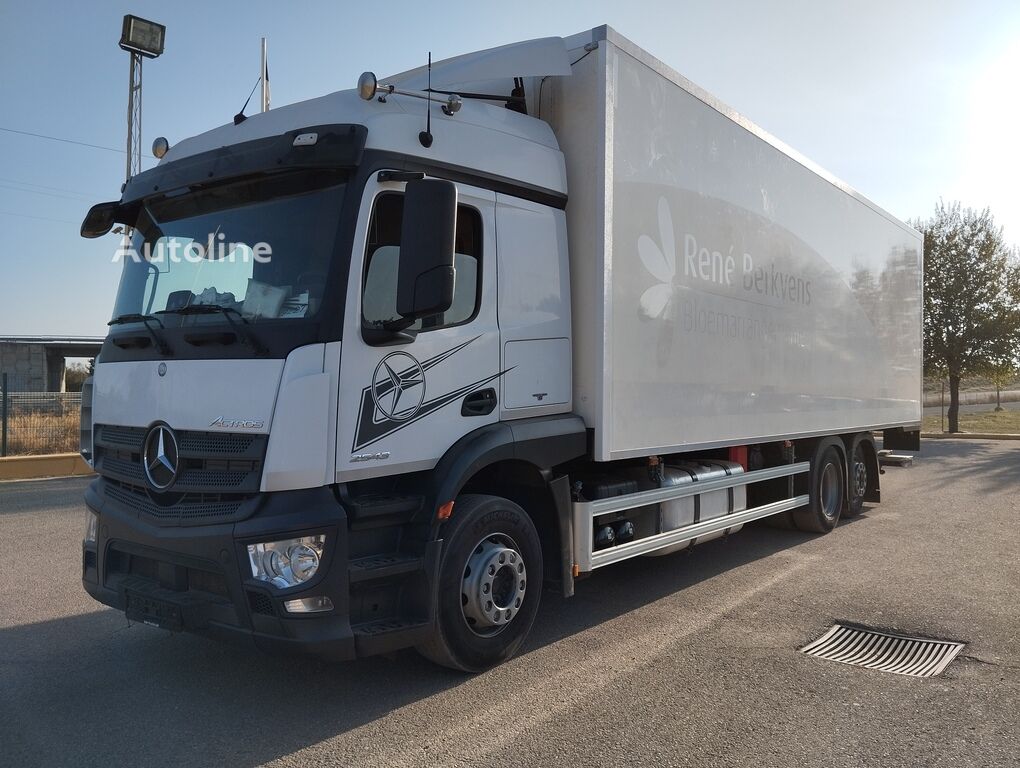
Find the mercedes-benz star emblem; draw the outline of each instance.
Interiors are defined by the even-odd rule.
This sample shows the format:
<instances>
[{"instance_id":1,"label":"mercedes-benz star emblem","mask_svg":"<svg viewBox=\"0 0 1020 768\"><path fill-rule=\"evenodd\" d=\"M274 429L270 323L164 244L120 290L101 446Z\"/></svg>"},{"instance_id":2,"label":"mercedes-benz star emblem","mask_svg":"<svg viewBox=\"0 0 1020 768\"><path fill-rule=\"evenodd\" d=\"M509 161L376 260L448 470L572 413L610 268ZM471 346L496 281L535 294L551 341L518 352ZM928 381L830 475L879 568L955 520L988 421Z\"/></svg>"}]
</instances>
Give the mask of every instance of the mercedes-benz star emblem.
<instances>
[{"instance_id":1,"label":"mercedes-benz star emblem","mask_svg":"<svg viewBox=\"0 0 1020 768\"><path fill-rule=\"evenodd\" d=\"M372 395L376 408L383 417L396 421L404 421L413 417L420 410L425 398L425 376L423 368L416 358L405 352L393 352L382 359L376 367L373 376Z\"/></svg>"},{"instance_id":2,"label":"mercedes-benz star emblem","mask_svg":"<svg viewBox=\"0 0 1020 768\"><path fill-rule=\"evenodd\" d=\"M177 442L173 431L165 425L158 424L149 431L146 437L143 448L143 463L146 476L152 488L158 491L163 491L170 487L175 480L178 473L179 456Z\"/></svg>"}]
</instances>

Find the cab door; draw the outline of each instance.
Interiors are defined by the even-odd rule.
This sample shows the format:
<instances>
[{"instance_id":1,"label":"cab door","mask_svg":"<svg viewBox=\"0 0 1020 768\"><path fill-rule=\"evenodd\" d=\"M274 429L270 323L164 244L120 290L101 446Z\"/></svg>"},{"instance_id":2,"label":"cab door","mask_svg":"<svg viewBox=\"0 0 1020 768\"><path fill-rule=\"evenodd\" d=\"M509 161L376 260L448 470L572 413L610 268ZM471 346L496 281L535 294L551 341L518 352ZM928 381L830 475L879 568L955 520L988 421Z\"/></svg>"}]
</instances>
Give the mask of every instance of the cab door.
<instances>
[{"instance_id":1,"label":"cab door","mask_svg":"<svg viewBox=\"0 0 1020 768\"><path fill-rule=\"evenodd\" d=\"M405 182L374 180L366 185L352 255L341 357L338 404L337 479L343 481L430 469L460 437L500 418L497 397L501 375L496 305L495 193L466 185L457 185L458 198L455 249L456 278L453 304L447 312L415 322L413 340L401 340L380 332L385 321L396 319L397 265L399 257Z\"/></svg>"}]
</instances>

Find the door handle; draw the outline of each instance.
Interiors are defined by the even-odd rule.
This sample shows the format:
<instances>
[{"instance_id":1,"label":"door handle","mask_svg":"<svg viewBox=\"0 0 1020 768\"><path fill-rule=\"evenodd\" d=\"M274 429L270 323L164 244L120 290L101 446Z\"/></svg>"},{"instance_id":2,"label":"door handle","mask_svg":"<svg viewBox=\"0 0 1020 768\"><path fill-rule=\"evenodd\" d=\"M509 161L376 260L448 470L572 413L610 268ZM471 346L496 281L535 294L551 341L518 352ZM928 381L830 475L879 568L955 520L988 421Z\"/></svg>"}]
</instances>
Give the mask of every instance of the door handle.
<instances>
[{"instance_id":1,"label":"door handle","mask_svg":"<svg viewBox=\"0 0 1020 768\"><path fill-rule=\"evenodd\" d=\"M466 417L473 416L482 416L490 414L495 408L497 403L496 391L492 388L488 388L471 393L464 398L461 411L461 415Z\"/></svg>"}]
</instances>

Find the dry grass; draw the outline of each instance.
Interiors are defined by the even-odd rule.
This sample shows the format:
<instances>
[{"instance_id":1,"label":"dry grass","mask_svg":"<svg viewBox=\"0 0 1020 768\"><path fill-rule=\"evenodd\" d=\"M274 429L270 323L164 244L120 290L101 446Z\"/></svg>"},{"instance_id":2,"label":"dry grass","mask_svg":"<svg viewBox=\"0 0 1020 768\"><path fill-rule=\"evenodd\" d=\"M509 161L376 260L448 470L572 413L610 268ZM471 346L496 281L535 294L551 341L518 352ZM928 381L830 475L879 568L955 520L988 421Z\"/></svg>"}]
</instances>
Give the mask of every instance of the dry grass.
<instances>
[{"instance_id":1,"label":"dry grass","mask_svg":"<svg viewBox=\"0 0 1020 768\"><path fill-rule=\"evenodd\" d=\"M11 415L8 421L7 456L30 455L40 455L57 453L76 452L79 448L79 412L75 409L67 409L64 414L41 413L31 413Z\"/></svg>"},{"instance_id":2,"label":"dry grass","mask_svg":"<svg viewBox=\"0 0 1020 768\"><path fill-rule=\"evenodd\" d=\"M960 392L983 391L981 392L995 391L995 384L989 379L978 376L967 376L960 381ZM925 393L931 394L940 392L944 383L947 402L949 397L949 389L948 380L931 377L923 377L923 389ZM1018 377L1002 388L1002 391L1016 390L1020 388L1020 377Z\"/></svg>"},{"instance_id":3,"label":"dry grass","mask_svg":"<svg viewBox=\"0 0 1020 768\"><path fill-rule=\"evenodd\" d=\"M959 428L962 432L975 433L1004 434L1020 434L1020 410L1007 410L995 412L990 405L989 410L975 413L961 413L959 419ZM942 431L942 423L939 415L924 416L922 427L923 431L937 433ZM948 418L945 423L948 429Z\"/></svg>"}]
</instances>

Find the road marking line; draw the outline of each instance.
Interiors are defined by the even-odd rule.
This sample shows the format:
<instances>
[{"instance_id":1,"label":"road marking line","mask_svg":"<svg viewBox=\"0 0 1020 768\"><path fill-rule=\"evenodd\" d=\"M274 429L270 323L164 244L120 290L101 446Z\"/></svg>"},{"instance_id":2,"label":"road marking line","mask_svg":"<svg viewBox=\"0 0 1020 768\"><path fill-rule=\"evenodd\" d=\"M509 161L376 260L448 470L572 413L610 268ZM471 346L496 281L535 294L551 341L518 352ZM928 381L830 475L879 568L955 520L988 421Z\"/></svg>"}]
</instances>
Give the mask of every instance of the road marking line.
<instances>
[{"instance_id":1,"label":"road marking line","mask_svg":"<svg viewBox=\"0 0 1020 768\"><path fill-rule=\"evenodd\" d=\"M427 734L416 733L415 743L397 746L369 755L358 765L391 767L420 765L426 756L430 765L461 764L466 760L483 758L500 750L529 730L538 727L610 685L622 676L649 664L679 641L706 629L749 601L807 568L818 556L783 552L731 570L730 574L776 559L795 561L769 579L757 583L705 613L698 612L692 621L679 625L663 612L659 621L636 634L620 635L613 631L633 618L633 611L601 623L530 653L501 667L469 680L465 684L489 688L495 683L502 692L497 703L448 728L449 722L436 718L431 721L436 730ZM542 656L550 660L566 643L575 644L579 650L577 662L565 667L559 663L550 675ZM464 699L464 686L459 686L402 708L416 707L428 701L426 709L437 712L446 712L442 702L445 695ZM645 611L676 598L682 589L635 610ZM475 749L452 751L459 744L477 745ZM614 667L607 672L606 659L612 659ZM348 739L362 727L339 738ZM519 680L524 672L531 680ZM386 716L393 717L401 710L395 710ZM500 682L499 677L511 678Z\"/></svg>"}]
</instances>

